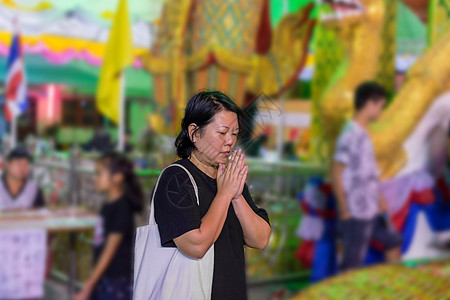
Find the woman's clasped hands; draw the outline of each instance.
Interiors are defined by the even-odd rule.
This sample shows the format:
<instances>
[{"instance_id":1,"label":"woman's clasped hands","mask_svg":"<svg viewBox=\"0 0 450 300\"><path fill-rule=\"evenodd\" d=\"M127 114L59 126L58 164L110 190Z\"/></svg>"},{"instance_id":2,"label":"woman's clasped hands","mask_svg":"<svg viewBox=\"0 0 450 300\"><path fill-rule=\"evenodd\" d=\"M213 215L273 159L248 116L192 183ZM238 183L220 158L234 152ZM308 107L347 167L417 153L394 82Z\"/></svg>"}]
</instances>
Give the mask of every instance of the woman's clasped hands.
<instances>
[{"instance_id":1,"label":"woman's clasped hands","mask_svg":"<svg viewBox=\"0 0 450 300\"><path fill-rule=\"evenodd\" d=\"M224 195L231 200L236 199L240 197L243 191L244 185L246 181L248 173L248 167L245 163L245 155L241 149L236 149L232 154L226 166L223 164L219 164L218 168L217 177L217 186L218 194Z\"/></svg>"}]
</instances>

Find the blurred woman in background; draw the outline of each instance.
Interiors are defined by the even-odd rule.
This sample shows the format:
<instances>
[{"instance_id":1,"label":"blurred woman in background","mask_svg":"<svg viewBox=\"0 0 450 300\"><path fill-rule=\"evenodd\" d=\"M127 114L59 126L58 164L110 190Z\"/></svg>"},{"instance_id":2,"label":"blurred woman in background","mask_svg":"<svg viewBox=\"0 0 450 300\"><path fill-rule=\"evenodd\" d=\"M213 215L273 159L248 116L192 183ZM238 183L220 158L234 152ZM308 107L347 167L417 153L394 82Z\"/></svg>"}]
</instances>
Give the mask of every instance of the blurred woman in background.
<instances>
[{"instance_id":1,"label":"blurred woman in background","mask_svg":"<svg viewBox=\"0 0 450 300\"><path fill-rule=\"evenodd\" d=\"M44 198L42 192L35 182L30 178L31 170L31 156L24 148L16 148L10 152L6 159L5 170L0 181L0 210L19 210L43 207L45 204Z\"/></svg>"},{"instance_id":2,"label":"blurred woman in background","mask_svg":"<svg viewBox=\"0 0 450 300\"><path fill-rule=\"evenodd\" d=\"M103 205L100 212L102 226L96 230L95 245L95 266L91 275L80 292L74 296L74 300L109 300L124 299L128 300L132 298L132 256L134 249L134 233L135 229L134 214L142 211L143 205L143 193L132 163L122 155L115 153L109 153L101 156L96 165L95 182L96 190L106 195L107 200Z\"/></svg>"}]
</instances>

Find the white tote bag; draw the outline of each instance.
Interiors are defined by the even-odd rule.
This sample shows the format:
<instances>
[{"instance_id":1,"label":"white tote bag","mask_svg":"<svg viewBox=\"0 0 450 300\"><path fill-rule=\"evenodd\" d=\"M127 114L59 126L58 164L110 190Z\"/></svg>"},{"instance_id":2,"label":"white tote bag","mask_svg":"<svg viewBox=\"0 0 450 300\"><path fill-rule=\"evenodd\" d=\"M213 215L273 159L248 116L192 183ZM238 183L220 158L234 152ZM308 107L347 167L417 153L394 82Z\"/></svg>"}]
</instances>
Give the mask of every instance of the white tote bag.
<instances>
[{"instance_id":1,"label":"white tote bag","mask_svg":"<svg viewBox=\"0 0 450 300\"><path fill-rule=\"evenodd\" d=\"M202 259L197 260L184 255L178 248L168 247L162 247L158 227L155 221L154 212L154 199L160 178L162 174L167 168L176 166L184 169L188 175L194 188L198 206L199 202L198 189L195 181L189 171L183 166L179 164L172 164L164 169L158 179L155 188L151 201L150 210L149 225L138 227L135 242L134 281L133 300L196 300L211 299L212 285L214 262L214 245L210 248Z\"/></svg>"}]
</instances>

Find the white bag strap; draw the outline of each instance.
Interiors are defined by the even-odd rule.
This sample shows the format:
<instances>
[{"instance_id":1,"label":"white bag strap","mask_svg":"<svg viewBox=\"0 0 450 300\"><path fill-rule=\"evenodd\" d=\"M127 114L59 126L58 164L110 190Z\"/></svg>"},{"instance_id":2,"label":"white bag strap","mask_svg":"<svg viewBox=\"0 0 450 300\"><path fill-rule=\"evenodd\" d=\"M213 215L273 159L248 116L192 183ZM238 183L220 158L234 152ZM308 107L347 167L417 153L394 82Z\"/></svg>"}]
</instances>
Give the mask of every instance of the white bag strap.
<instances>
[{"instance_id":1,"label":"white bag strap","mask_svg":"<svg viewBox=\"0 0 450 300\"><path fill-rule=\"evenodd\" d=\"M200 205L199 200L198 192L198 188L194 179L190 172L183 166L180 164L171 164L162 170L161 174L159 176L154 189L151 201L150 208L149 225L156 225L156 223L154 213L154 199L159 182L162 175L164 171L168 168L173 166L177 166L183 169L187 173L194 188L195 196L196 194L197 203L198 207Z\"/></svg>"}]
</instances>

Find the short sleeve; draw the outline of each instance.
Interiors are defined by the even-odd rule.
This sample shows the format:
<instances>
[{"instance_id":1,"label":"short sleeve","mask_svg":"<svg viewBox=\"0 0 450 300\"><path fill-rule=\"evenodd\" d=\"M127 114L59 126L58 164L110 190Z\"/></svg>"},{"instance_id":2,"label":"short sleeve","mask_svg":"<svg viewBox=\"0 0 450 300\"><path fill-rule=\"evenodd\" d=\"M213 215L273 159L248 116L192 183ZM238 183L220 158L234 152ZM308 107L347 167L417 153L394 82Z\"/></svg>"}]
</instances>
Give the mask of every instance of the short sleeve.
<instances>
[{"instance_id":1,"label":"short sleeve","mask_svg":"<svg viewBox=\"0 0 450 300\"><path fill-rule=\"evenodd\" d=\"M161 244L164 247L171 247L175 246L173 239L178 237L189 231L200 228L201 222L201 218L200 211L198 207L193 186L186 172L182 169L178 167L172 167L165 170L161 176L158 187L154 192L154 199L155 219L159 229Z\"/></svg>"},{"instance_id":2,"label":"short sleeve","mask_svg":"<svg viewBox=\"0 0 450 300\"><path fill-rule=\"evenodd\" d=\"M270 222L268 214L266 210L258 207L254 202L252 197L249 191L247 184L245 184L244 187L243 192L242 194L245 199L249 205L252 210L259 216L266 221L269 225L270 227Z\"/></svg>"},{"instance_id":3,"label":"short sleeve","mask_svg":"<svg viewBox=\"0 0 450 300\"><path fill-rule=\"evenodd\" d=\"M110 224L110 233L119 233L125 235L129 232L130 229L133 225L133 212L128 202L124 201L118 201L114 207L112 222Z\"/></svg>"},{"instance_id":4,"label":"short sleeve","mask_svg":"<svg viewBox=\"0 0 450 300\"><path fill-rule=\"evenodd\" d=\"M333 159L337 162L347 165L349 163L350 159L350 135L348 131L346 131L340 135L337 142L335 151Z\"/></svg>"}]
</instances>

